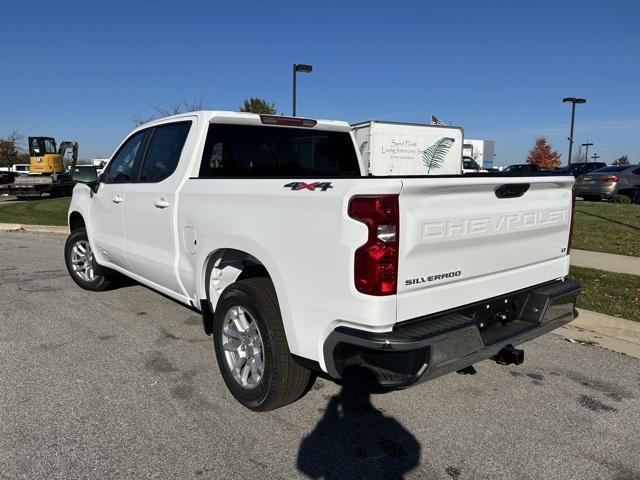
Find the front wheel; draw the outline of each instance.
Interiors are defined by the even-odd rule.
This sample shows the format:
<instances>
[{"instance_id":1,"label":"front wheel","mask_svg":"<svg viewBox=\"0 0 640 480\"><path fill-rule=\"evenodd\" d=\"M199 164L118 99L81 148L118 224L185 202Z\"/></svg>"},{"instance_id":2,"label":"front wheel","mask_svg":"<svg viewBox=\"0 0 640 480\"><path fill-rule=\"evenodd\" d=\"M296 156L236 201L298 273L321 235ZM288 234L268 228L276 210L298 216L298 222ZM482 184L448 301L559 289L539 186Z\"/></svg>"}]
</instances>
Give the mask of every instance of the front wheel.
<instances>
[{"instance_id":1,"label":"front wheel","mask_svg":"<svg viewBox=\"0 0 640 480\"><path fill-rule=\"evenodd\" d=\"M65 249L65 261L68 272L71 277L77 285L84 289L94 291L100 291L108 289L111 286L112 278L104 268L98 267L87 236L86 229L82 228L73 231L66 240Z\"/></svg>"},{"instance_id":2,"label":"front wheel","mask_svg":"<svg viewBox=\"0 0 640 480\"><path fill-rule=\"evenodd\" d=\"M235 282L226 288L219 301L215 312L213 334L217 362L226 385L235 398L246 407L255 411L263 411L275 409L295 401L305 393L315 379L309 370L296 363L289 351L273 284L268 278L254 278Z\"/></svg>"}]
</instances>

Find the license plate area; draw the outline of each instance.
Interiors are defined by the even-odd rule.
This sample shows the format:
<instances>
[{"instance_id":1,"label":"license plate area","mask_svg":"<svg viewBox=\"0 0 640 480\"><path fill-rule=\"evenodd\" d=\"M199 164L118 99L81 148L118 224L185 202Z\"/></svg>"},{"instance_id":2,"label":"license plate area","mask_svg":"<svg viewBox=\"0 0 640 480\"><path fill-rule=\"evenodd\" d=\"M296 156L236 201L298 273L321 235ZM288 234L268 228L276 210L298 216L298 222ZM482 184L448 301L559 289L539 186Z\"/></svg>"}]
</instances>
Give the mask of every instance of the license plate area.
<instances>
[{"instance_id":1,"label":"license plate area","mask_svg":"<svg viewBox=\"0 0 640 480\"><path fill-rule=\"evenodd\" d=\"M543 313L542 308L536 309L531 309L531 292L523 292L487 301L461 312L474 319L480 333L484 345L490 345L517 335L540 325Z\"/></svg>"}]
</instances>

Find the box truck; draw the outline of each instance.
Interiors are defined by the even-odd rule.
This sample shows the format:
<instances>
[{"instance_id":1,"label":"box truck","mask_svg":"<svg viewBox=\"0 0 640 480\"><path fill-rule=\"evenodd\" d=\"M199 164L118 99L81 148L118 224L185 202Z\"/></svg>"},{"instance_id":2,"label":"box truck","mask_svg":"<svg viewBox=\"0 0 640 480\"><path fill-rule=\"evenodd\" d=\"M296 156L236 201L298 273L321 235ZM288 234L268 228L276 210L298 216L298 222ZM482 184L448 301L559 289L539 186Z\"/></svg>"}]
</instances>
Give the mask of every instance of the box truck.
<instances>
[{"instance_id":1,"label":"box truck","mask_svg":"<svg viewBox=\"0 0 640 480\"><path fill-rule=\"evenodd\" d=\"M441 126L380 121L367 121L351 125L354 137L368 174L374 176L403 175L456 175L461 173L463 131L461 127Z\"/></svg>"},{"instance_id":2,"label":"box truck","mask_svg":"<svg viewBox=\"0 0 640 480\"><path fill-rule=\"evenodd\" d=\"M495 153L495 142L491 140L486 140L464 139L463 148L463 156L472 158L481 168L488 169L493 168Z\"/></svg>"}]
</instances>

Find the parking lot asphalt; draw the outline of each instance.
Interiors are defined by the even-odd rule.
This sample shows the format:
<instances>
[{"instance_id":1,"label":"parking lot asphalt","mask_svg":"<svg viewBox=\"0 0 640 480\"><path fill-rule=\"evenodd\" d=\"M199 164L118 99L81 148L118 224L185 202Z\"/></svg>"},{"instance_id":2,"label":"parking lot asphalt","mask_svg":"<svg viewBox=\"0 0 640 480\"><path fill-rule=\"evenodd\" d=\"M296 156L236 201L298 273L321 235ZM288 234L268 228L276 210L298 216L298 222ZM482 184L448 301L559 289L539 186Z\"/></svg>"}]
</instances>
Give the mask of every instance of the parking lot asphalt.
<instances>
[{"instance_id":1,"label":"parking lot asphalt","mask_svg":"<svg viewBox=\"0 0 640 480\"><path fill-rule=\"evenodd\" d=\"M62 252L65 236L14 232L0 235L0 478L200 478L449 479L640 479L640 360L586 345L568 342L553 333L523 345L527 358L522 366L500 366L488 360L477 365L476 376L452 374L404 391L372 395L321 378L304 398L291 405L269 413L252 413L237 403L227 391L215 363L211 339L203 334L199 314L140 285L132 284L104 293L83 292L66 275Z\"/></svg>"}]
</instances>

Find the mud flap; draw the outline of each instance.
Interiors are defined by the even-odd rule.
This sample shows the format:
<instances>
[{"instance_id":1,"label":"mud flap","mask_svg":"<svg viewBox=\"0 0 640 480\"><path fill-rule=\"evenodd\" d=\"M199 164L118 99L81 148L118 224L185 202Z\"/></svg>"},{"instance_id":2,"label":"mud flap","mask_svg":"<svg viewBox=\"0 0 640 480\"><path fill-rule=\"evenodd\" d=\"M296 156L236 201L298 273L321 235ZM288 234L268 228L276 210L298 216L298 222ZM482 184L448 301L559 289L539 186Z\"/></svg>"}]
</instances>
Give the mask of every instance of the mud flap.
<instances>
[{"instance_id":1,"label":"mud flap","mask_svg":"<svg viewBox=\"0 0 640 480\"><path fill-rule=\"evenodd\" d=\"M211 335L213 332L213 325L214 313L212 309L208 300L204 299L200 300L202 320L203 324L204 333L207 335Z\"/></svg>"}]
</instances>

